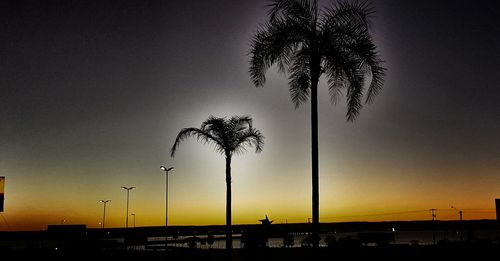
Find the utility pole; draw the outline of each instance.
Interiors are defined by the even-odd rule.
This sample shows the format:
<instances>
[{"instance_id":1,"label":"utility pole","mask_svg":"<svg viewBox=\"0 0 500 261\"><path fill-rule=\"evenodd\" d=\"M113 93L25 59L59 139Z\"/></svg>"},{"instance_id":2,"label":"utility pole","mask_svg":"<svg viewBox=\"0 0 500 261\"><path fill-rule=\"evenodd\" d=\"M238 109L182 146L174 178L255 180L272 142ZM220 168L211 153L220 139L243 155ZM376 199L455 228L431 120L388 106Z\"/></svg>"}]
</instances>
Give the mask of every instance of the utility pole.
<instances>
[{"instance_id":1,"label":"utility pole","mask_svg":"<svg viewBox=\"0 0 500 261\"><path fill-rule=\"evenodd\" d=\"M435 221L437 214L436 215L437 209L433 208L434 209L430 209L432 218L432 222L433 238L433 242L434 246L436 244L435 229Z\"/></svg>"}]
</instances>

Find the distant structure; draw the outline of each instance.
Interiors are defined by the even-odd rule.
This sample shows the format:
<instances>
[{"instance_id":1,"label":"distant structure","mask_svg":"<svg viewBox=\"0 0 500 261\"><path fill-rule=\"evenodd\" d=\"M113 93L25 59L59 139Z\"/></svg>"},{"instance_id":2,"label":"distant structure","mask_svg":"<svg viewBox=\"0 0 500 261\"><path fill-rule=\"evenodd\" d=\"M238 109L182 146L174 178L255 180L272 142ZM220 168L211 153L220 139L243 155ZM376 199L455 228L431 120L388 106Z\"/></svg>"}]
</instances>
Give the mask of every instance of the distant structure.
<instances>
[{"instance_id":1,"label":"distant structure","mask_svg":"<svg viewBox=\"0 0 500 261\"><path fill-rule=\"evenodd\" d=\"M496 213L497 221L500 222L500 199L495 199L496 211Z\"/></svg>"},{"instance_id":2,"label":"distant structure","mask_svg":"<svg viewBox=\"0 0 500 261\"><path fill-rule=\"evenodd\" d=\"M49 236L52 238L71 239L81 239L85 237L86 233L86 225L82 224L77 224L75 225L48 225L47 231Z\"/></svg>"},{"instance_id":3,"label":"distant structure","mask_svg":"<svg viewBox=\"0 0 500 261\"><path fill-rule=\"evenodd\" d=\"M5 177L1 176L3 177L0 177L0 213L4 211L4 191L5 181Z\"/></svg>"},{"instance_id":4,"label":"distant structure","mask_svg":"<svg viewBox=\"0 0 500 261\"><path fill-rule=\"evenodd\" d=\"M264 248L268 247L268 243L269 239L273 233L271 226L274 220L270 220L266 214L264 219L259 220L263 225L257 228L257 229L246 231L242 234L241 240L243 247L247 249Z\"/></svg>"},{"instance_id":5,"label":"distant structure","mask_svg":"<svg viewBox=\"0 0 500 261\"><path fill-rule=\"evenodd\" d=\"M265 219L258 220L263 224L261 225L267 226L271 225L273 222L273 220L269 220L267 215L265 215Z\"/></svg>"}]
</instances>

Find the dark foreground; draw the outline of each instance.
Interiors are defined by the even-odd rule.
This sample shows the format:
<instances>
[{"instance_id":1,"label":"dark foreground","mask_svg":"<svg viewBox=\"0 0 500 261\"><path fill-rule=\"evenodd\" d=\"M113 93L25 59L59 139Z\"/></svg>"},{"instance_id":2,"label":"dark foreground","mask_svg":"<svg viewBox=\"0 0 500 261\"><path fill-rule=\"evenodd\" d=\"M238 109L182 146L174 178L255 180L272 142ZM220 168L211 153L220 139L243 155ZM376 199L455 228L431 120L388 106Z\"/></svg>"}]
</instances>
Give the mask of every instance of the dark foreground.
<instances>
[{"instance_id":1,"label":"dark foreground","mask_svg":"<svg viewBox=\"0 0 500 261\"><path fill-rule=\"evenodd\" d=\"M307 248L266 248L249 250L243 249L234 250L229 259L225 250L214 249L210 250L192 249L170 249L166 256L165 252L116 250L46 250L37 249L31 250L4 250L1 255L2 259L8 257L12 260L27 260L33 258L40 260L87 260L96 259L101 260L105 259L118 260L201 260L205 261L216 260L429 260L455 260L481 260L486 258L497 261L500 254L500 245L489 243L452 242L447 244L435 245L418 245L414 246L408 245L364 246L349 248L321 248L317 249Z\"/></svg>"}]
</instances>

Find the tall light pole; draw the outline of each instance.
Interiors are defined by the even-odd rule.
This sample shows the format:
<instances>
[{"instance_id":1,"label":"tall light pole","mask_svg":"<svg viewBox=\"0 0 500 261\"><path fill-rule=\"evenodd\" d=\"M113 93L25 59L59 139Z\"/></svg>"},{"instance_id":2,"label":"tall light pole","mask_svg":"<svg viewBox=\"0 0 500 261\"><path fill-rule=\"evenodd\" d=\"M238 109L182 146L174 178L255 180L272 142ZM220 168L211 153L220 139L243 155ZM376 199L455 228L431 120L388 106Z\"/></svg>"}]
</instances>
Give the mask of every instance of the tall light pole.
<instances>
[{"instance_id":1,"label":"tall light pole","mask_svg":"<svg viewBox=\"0 0 500 261\"><path fill-rule=\"evenodd\" d=\"M136 214L135 213L131 213L131 216L133 216L133 226L135 229L136 225Z\"/></svg>"},{"instance_id":2,"label":"tall light pole","mask_svg":"<svg viewBox=\"0 0 500 261\"><path fill-rule=\"evenodd\" d=\"M112 200L99 200L99 202L103 203L103 216L102 227L104 230L105 226L105 222L106 208L106 204Z\"/></svg>"},{"instance_id":3,"label":"tall light pole","mask_svg":"<svg viewBox=\"0 0 500 261\"><path fill-rule=\"evenodd\" d=\"M169 171L173 170L175 168L171 167L167 168L168 167L161 166L160 169L164 171L165 171L166 182L165 187L166 185L166 190L165 211L165 251L167 251L167 240L168 234L167 235L168 228L167 230L168 222L168 177Z\"/></svg>"},{"instance_id":4,"label":"tall light pole","mask_svg":"<svg viewBox=\"0 0 500 261\"><path fill-rule=\"evenodd\" d=\"M133 186L131 187L126 187L122 186L121 188L125 190L127 190L127 195L126 212L126 228L128 228L128 218L129 202L129 194L130 190L137 188Z\"/></svg>"}]
</instances>

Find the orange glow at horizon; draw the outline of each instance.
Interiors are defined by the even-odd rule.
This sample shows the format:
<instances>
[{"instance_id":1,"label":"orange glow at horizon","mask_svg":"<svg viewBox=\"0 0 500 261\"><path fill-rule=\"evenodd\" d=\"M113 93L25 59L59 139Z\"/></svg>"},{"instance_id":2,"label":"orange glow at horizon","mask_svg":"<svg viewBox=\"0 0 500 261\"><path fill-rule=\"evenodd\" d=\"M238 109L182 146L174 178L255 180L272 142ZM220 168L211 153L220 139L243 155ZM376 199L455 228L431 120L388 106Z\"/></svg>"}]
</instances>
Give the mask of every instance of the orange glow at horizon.
<instances>
[{"instance_id":1,"label":"orange glow at horizon","mask_svg":"<svg viewBox=\"0 0 500 261\"><path fill-rule=\"evenodd\" d=\"M324 169L321 178L321 200L320 204L321 222L431 220L429 209L438 208L437 220L455 220L459 218L458 213L451 205L464 210L464 220L475 219L495 219L494 200L498 195L486 191L494 191L498 184L484 180L478 184L470 185L468 191L460 190L460 184L451 185L449 181L434 181L426 186L414 186L418 182L423 182L418 175L410 175L403 179L397 179L392 175L387 175L383 178L376 173L387 171L379 166L378 172L369 171L379 179L372 179L359 169L345 170L352 173L338 172L332 175ZM277 223L307 223L310 216L310 198L308 184L309 179L308 174L296 181L289 180L285 186L280 179L263 172L253 173L241 167L237 159L233 168L233 224L255 224L266 214ZM102 203L98 203L99 197L89 196L100 192L91 188L76 188L70 192L62 188L51 188L41 197L35 196L40 192L22 191L15 188L16 178L12 177L6 189L6 210L3 214L9 226L0 221L0 230L43 230L50 224L84 224L92 228L99 228L102 221ZM225 221L225 184L220 174L222 167L217 165L218 173L204 173L203 167L185 175L215 177L208 180L189 178L189 184L173 176L170 181L169 204L169 225L223 225ZM129 214L136 213L136 226L164 226L164 183L153 184L145 183L134 183L138 188L130 193L130 207ZM106 219L106 227L125 227L125 193L117 186L113 186L106 198L113 198L107 206ZM162 176L158 174L157 178L161 180ZM132 217L128 226L132 226ZM267 176L267 180L259 180ZM215 160L220 156L214 155ZM253 193L257 189L259 193Z\"/></svg>"},{"instance_id":2,"label":"orange glow at horizon","mask_svg":"<svg viewBox=\"0 0 500 261\"><path fill-rule=\"evenodd\" d=\"M0 231L13 231L46 230L48 225L81 224L85 224L90 228L101 228L99 217L93 216L79 216L51 214L43 214L26 216L20 213L22 218L14 219L18 216L3 214L9 223L8 228L4 223L0 227ZM321 216L320 222L325 223L350 222L372 222L395 221L413 221L430 220L431 216L430 211L423 210L407 211L416 213L396 212L366 212L346 213L345 215L337 212L338 216ZM169 222L169 226L179 226L196 225L200 226L209 225L225 225L224 214L215 213L194 217L189 212L184 215L173 216L180 219L184 222ZM496 219L495 210L491 209L480 209L464 210L464 220ZM309 220L302 215L298 216L290 215L282 215L278 212L271 214L267 214L276 224L291 223L307 223ZM137 227L152 226L164 226L163 216L143 216L137 215ZM259 224L258 220L264 216L255 214L233 215L234 225L243 224ZM114 215L106 218L106 227L111 228L124 227L124 215ZM438 209L438 215L436 220L459 220L458 213L447 209ZM132 227L132 216L129 219L129 227ZM62 215L66 218L57 219Z\"/></svg>"}]
</instances>

